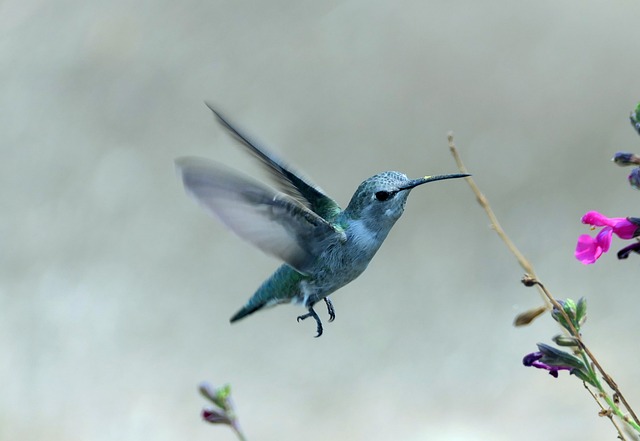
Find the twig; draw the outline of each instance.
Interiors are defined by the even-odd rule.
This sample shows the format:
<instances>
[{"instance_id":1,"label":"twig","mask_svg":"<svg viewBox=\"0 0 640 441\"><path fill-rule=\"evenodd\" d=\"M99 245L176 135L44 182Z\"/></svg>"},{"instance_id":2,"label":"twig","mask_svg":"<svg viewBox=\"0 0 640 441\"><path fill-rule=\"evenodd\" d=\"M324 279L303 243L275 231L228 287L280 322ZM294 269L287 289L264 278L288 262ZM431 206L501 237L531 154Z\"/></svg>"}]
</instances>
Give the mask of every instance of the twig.
<instances>
[{"instance_id":1,"label":"twig","mask_svg":"<svg viewBox=\"0 0 640 441\"><path fill-rule=\"evenodd\" d=\"M466 177L465 179L475 195L477 201L486 213L491 223L491 227L503 241L509 250L515 257L520 265L528 275L537 280L536 274L532 264L520 251L506 233L500 224L488 201L475 182L472 177ZM448 133L448 140L449 148L461 173L468 173L468 172L458 153L453 140L453 133ZM551 306L549 302L540 288L538 288L547 309Z\"/></svg>"}]
</instances>

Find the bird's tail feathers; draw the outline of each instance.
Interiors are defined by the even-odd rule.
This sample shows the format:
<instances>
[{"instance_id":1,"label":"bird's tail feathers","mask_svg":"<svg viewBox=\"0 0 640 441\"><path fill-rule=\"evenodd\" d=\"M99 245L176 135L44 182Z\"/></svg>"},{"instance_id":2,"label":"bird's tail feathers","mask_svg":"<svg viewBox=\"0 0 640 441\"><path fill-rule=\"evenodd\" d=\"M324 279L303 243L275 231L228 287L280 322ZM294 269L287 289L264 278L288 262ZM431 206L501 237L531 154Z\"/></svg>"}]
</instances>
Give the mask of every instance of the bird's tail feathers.
<instances>
[{"instance_id":1,"label":"bird's tail feathers","mask_svg":"<svg viewBox=\"0 0 640 441\"><path fill-rule=\"evenodd\" d=\"M265 303L253 304L250 302L244 306L235 314L231 317L230 322L232 323L237 321L257 311L265 306Z\"/></svg>"}]
</instances>

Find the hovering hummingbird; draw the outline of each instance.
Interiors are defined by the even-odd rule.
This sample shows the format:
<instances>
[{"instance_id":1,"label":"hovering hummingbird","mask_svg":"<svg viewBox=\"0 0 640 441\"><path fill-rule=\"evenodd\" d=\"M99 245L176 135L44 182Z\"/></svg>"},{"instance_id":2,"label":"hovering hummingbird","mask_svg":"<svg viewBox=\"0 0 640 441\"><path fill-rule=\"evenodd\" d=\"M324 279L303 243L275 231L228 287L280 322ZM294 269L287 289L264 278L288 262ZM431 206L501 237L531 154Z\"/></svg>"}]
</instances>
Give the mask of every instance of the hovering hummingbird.
<instances>
[{"instance_id":1,"label":"hovering hummingbird","mask_svg":"<svg viewBox=\"0 0 640 441\"><path fill-rule=\"evenodd\" d=\"M322 299L327 306L330 323L335 319L335 311L329 295L355 279L364 271L395 223L402 215L408 195L413 188L428 182L470 176L466 174L449 174L410 179L404 174L394 171L388 171L372 176L360 184L348 205L344 210L318 187L275 155L235 127L210 105L206 103L221 124L264 165L275 179L280 192L207 159L188 157L176 159L176 166L188 194L235 233L263 251L285 262L263 283L249 300L229 321L235 322L265 307L292 302L302 304L308 312L297 317L297 322L312 317L317 323L317 338L323 334L322 322L313 307Z\"/></svg>"}]
</instances>

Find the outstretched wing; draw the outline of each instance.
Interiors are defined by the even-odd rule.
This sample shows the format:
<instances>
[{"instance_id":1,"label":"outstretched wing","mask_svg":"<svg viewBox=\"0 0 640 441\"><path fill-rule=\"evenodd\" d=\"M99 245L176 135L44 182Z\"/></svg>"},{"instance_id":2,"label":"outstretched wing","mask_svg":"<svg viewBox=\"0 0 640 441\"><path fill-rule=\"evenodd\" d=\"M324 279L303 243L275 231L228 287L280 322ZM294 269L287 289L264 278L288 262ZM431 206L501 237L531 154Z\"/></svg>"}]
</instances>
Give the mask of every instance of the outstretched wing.
<instances>
[{"instance_id":1,"label":"outstretched wing","mask_svg":"<svg viewBox=\"0 0 640 441\"><path fill-rule=\"evenodd\" d=\"M266 253L278 257L301 273L307 274L318 256L329 244L346 240L344 232L338 231L328 222L287 195L276 191L226 168L212 161L200 158L185 157L176 160L176 166L188 194L239 236L253 244Z\"/></svg>"},{"instance_id":2,"label":"outstretched wing","mask_svg":"<svg viewBox=\"0 0 640 441\"><path fill-rule=\"evenodd\" d=\"M318 187L305 178L282 160L235 127L206 101L205 103L221 124L242 144L267 167L283 192L296 199L324 219L332 219L340 213L341 209L338 204Z\"/></svg>"}]
</instances>

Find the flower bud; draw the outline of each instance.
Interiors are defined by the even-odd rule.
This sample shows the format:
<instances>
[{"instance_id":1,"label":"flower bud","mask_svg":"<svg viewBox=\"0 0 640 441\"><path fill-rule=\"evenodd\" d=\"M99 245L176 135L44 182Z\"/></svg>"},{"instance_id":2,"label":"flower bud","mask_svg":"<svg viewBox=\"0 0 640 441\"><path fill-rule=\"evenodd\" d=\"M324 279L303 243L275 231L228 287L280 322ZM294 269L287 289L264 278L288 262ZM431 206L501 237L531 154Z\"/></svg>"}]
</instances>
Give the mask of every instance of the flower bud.
<instances>
[{"instance_id":1,"label":"flower bud","mask_svg":"<svg viewBox=\"0 0 640 441\"><path fill-rule=\"evenodd\" d=\"M202 418L206 421L212 424L222 424L231 425L232 423L229 417L223 412L210 408L204 408L201 413Z\"/></svg>"},{"instance_id":2,"label":"flower bud","mask_svg":"<svg viewBox=\"0 0 640 441\"><path fill-rule=\"evenodd\" d=\"M558 345L561 346L570 347L574 347L579 346L579 344L576 338L570 336L564 335L555 335L552 340Z\"/></svg>"},{"instance_id":3,"label":"flower bud","mask_svg":"<svg viewBox=\"0 0 640 441\"><path fill-rule=\"evenodd\" d=\"M636 189L640 189L640 168L634 168L631 172L628 177L629 183L632 187Z\"/></svg>"},{"instance_id":4,"label":"flower bud","mask_svg":"<svg viewBox=\"0 0 640 441\"><path fill-rule=\"evenodd\" d=\"M620 166L627 166L637 164L635 165L640 165L640 157L633 153L620 151L615 153L612 159L613 162Z\"/></svg>"},{"instance_id":5,"label":"flower bud","mask_svg":"<svg viewBox=\"0 0 640 441\"><path fill-rule=\"evenodd\" d=\"M635 110L631 112L630 117L630 121L635 130L640 134L640 103L639 103Z\"/></svg>"},{"instance_id":6,"label":"flower bud","mask_svg":"<svg viewBox=\"0 0 640 441\"><path fill-rule=\"evenodd\" d=\"M578 326L576 330L579 330L586 320L587 316L587 302L585 297L581 297L578 301L576 308L576 321Z\"/></svg>"}]
</instances>

